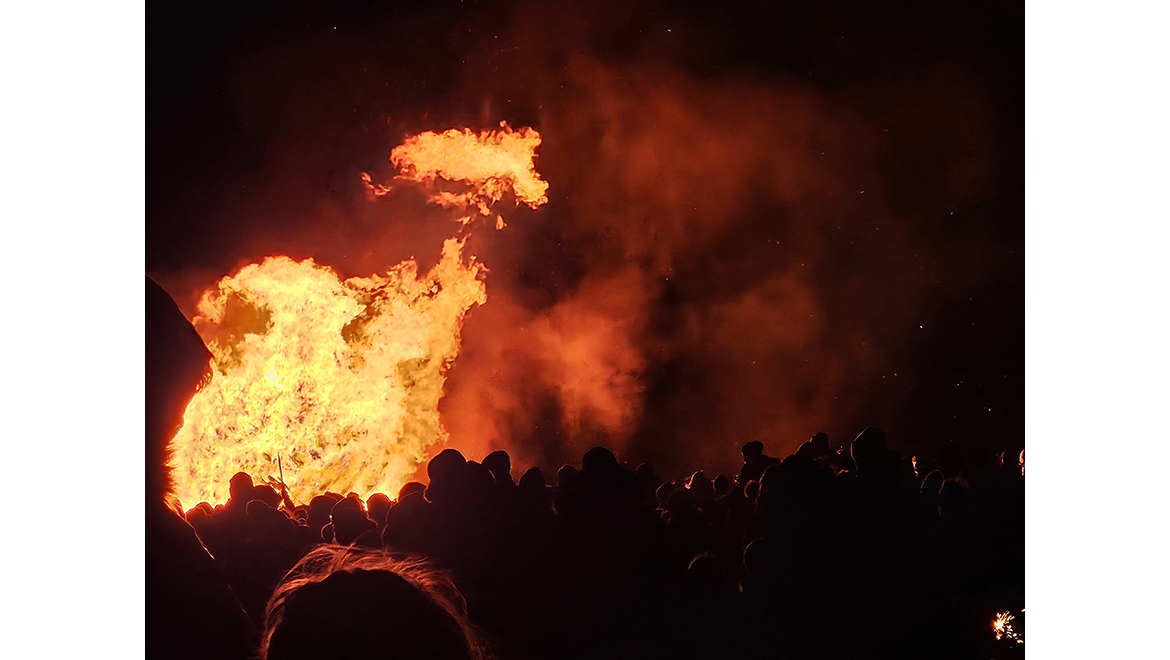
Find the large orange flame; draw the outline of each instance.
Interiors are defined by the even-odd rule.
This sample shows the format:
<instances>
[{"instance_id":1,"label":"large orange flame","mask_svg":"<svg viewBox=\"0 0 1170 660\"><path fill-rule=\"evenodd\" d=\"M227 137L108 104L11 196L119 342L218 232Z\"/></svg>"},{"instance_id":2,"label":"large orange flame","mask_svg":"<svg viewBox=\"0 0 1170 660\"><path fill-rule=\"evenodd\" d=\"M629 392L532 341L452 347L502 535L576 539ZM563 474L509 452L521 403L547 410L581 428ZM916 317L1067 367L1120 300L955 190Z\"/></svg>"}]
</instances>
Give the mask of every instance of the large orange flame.
<instances>
[{"instance_id":1,"label":"large orange flame","mask_svg":"<svg viewBox=\"0 0 1170 660\"><path fill-rule=\"evenodd\" d=\"M432 183L438 176L448 181L467 183L471 189L463 192L438 191L431 194L431 201L444 206L460 208L475 206L483 216L490 215L491 204L501 200L506 191L513 190L517 200L535 208L547 202L548 184L540 178L534 166L535 149L542 143L539 133L529 128L513 130L502 121L500 130L475 133L468 129L461 130L451 129L442 133L427 132L411 137L391 152L390 159L400 170L399 178L422 183ZM374 183L368 174L362 173L363 182L376 197L386 194L391 187ZM498 229L503 224L502 219L497 222ZM463 218L465 225L470 218Z\"/></svg>"},{"instance_id":2,"label":"large orange flame","mask_svg":"<svg viewBox=\"0 0 1170 660\"><path fill-rule=\"evenodd\" d=\"M461 321L470 308L487 300L482 267L474 258L463 259L463 242L453 238L445 241L440 262L420 278L414 260L403 262L382 275L341 280L334 271L313 262L274 256L247 266L203 294L195 321L214 355L212 379L189 403L182 428L172 443L176 494L186 506L202 500L218 504L228 498L228 479L239 470L261 480L281 474L294 500L304 502L323 491L394 494L426 457L428 447L448 437L437 412L448 364L459 354ZM486 209L512 188L517 200L535 208L546 201L547 183L540 180L532 161L540 135L531 129L512 131L506 127L498 132L453 131L416 135L391 153L406 178L429 184L437 176L471 185L460 203Z\"/></svg>"}]
</instances>

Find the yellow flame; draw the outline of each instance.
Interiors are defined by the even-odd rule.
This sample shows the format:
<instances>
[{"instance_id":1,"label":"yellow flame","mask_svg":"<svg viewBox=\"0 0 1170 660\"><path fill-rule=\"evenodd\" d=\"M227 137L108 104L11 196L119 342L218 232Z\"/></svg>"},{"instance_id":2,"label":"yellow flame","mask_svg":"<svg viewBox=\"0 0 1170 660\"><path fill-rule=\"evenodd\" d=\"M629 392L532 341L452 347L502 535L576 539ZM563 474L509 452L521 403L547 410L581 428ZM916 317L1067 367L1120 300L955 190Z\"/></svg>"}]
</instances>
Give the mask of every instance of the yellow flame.
<instances>
[{"instance_id":1,"label":"yellow flame","mask_svg":"<svg viewBox=\"0 0 1170 660\"><path fill-rule=\"evenodd\" d=\"M454 207L476 206L482 215L490 215L491 204L499 201L508 190L514 191L517 200L535 208L547 202L548 183L541 179L534 166L535 149L542 143L539 133L529 128L513 130L501 121L501 130L475 133L468 129L451 129L442 133L426 132L410 138L391 152L390 159L400 169L402 178L430 184L437 177L469 184L471 189L464 193L441 191L433 194L431 200L440 205Z\"/></svg>"},{"instance_id":2,"label":"yellow flame","mask_svg":"<svg viewBox=\"0 0 1170 660\"><path fill-rule=\"evenodd\" d=\"M373 184L371 175L363 172L361 176L363 183L367 189L373 196L378 197L384 196L391 191L390 187L380 184Z\"/></svg>"},{"instance_id":3,"label":"yellow flame","mask_svg":"<svg viewBox=\"0 0 1170 660\"><path fill-rule=\"evenodd\" d=\"M183 427L173 440L171 461L177 497L188 506L200 501L226 502L230 476L242 470L261 482L281 472L292 498L303 503L323 491L394 494L427 456L427 447L448 438L437 412L448 364L459 354L461 320L471 307L487 302L483 266L462 257L463 242L453 238L445 241L440 262L422 278L411 259L380 275L341 281L335 272L312 262L274 256L240 270L203 295L195 321L213 354L213 374L209 384L194 397L185 412ZM503 130L476 134L467 129L417 135L393 150L390 157L408 179L430 185L437 176L469 185L468 193L437 192L430 199L445 206L478 206L483 214L511 188L519 201L534 208L546 202L547 184L539 178L532 161L541 136L528 127L515 131L502 124ZM362 180L376 197L390 191L363 173Z\"/></svg>"},{"instance_id":4,"label":"yellow flame","mask_svg":"<svg viewBox=\"0 0 1170 660\"><path fill-rule=\"evenodd\" d=\"M200 325L220 329L220 338L212 341L214 375L186 409L183 427L173 442L177 497L187 505L203 500L215 503L226 501L228 480L239 470L262 480L277 473L276 456L281 453L284 478L294 499L303 502L323 491L394 494L426 456L426 447L447 437L437 413L448 363L458 355L461 320L470 307L486 302L485 285L477 277L483 268L473 260L464 264L460 240L446 240L441 261L424 277L418 278L414 261L406 261L383 275L341 281L334 272L309 260L296 262L286 257L270 257L223 280L200 301ZM234 298L234 306L248 308L254 327L245 332L233 332L225 315Z\"/></svg>"}]
</instances>

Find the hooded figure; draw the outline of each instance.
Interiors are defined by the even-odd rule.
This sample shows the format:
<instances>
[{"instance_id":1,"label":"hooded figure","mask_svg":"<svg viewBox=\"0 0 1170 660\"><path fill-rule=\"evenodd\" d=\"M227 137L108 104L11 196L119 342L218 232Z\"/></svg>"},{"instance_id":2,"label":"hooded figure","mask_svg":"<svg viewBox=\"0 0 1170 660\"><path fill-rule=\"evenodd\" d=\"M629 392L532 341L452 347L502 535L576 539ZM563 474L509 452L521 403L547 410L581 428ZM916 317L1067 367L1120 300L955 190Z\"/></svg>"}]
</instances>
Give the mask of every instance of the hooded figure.
<instances>
[{"instance_id":1,"label":"hooded figure","mask_svg":"<svg viewBox=\"0 0 1170 660\"><path fill-rule=\"evenodd\" d=\"M146 471L145 552L146 604L146 658L176 659L248 659L257 636L240 604L232 594L216 562L201 543L194 530L174 509L168 445L182 424L185 407L210 375L210 352L169 295L159 285L146 278L146 435L145 439Z\"/></svg>"}]
</instances>

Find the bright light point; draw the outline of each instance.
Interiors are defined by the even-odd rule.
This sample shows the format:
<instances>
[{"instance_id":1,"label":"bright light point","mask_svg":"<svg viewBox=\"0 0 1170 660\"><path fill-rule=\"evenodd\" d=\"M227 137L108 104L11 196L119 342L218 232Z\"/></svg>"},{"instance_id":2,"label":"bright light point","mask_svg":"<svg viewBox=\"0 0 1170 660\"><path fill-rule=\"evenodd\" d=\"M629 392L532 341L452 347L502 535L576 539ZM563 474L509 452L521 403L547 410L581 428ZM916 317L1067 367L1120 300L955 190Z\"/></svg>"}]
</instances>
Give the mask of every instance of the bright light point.
<instances>
[{"instance_id":1,"label":"bright light point","mask_svg":"<svg viewBox=\"0 0 1170 660\"><path fill-rule=\"evenodd\" d=\"M278 375L274 369L269 369L265 375L266 380L270 383L274 384L278 383L280 379Z\"/></svg>"}]
</instances>

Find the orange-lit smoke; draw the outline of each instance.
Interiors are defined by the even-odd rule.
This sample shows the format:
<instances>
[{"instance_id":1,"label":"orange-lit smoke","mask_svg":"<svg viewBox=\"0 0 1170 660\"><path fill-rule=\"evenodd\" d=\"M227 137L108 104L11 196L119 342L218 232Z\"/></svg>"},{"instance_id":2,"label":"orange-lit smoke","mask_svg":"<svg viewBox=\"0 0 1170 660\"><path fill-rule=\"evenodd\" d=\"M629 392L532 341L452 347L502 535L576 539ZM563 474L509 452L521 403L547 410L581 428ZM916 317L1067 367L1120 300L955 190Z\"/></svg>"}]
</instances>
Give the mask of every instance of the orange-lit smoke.
<instances>
[{"instance_id":1,"label":"orange-lit smoke","mask_svg":"<svg viewBox=\"0 0 1170 660\"><path fill-rule=\"evenodd\" d=\"M608 278L586 281L574 295L536 312L526 308L506 289L502 289L491 305L477 311L470 360L455 365L453 388L440 406L452 434L452 445L479 457L496 448L510 449L519 465L563 461L598 442L622 448L636 427L642 411L643 373L647 363L640 344L646 320L642 276L636 268L629 268ZM540 418L552 407L555 418Z\"/></svg>"},{"instance_id":2,"label":"orange-lit smoke","mask_svg":"<svg viewBox=\"0 0 1170 660\"><path fill-rule=\"evenodd\" d=\"M512 450L515 464L541 464L547 469L575 461L592 445L603 441L631 462L648 459L669 471L737 471L740 443L758 439L782 456L822 429L843 442L867 423L886 423L872 411L897 408L902 402L870 388L876 380L914 377L896 362L895 324L925 302L932 270L916 268L897 280L915 254L903 223L891 215L882 172L887 138L882 123L845 102L798 84L756 84L749 80L702 80L669 67L646 65L609 66L578 56L562 71L525 70L524 87L496 79L468 82L471 88L516 97L528 92L544 104L540 120L545 139L541 171L554 182L571 181L571 210L553 203L555 242L538 242L513 259L515 269L540 270L553 299L533 305L528 282L513 282L470 320L464 356L454 370L450 395L441 405L455 445L475 455L500 447ZM961 128L939 139L951 152L979 154L980 142ZM958 197L979 186L981 169L958 169L946 174ZM533 255L562 243L575 272L556 278L564 268ZM885 279L889 296L867 293ZM966 108L953 112L970 121ZM560 426L552 438L543 429Z\"/></svg>"},{"instance_id":3,"label":"orange-lit smoke","mask_svg":"<svg viewBox=\"0 0 1170 660\"><path fill-rule=\"evenodd\" d=\"M522 12L509 32L492 33L444 88L418 101L412 119L393 94L376 90L414 79L381 60L378 47L355 48L352 58L314 57L293 74L270 52L241 65L240 90L266 89L275 106L257 105L245 124L285 127L263 143L273 148L263 187L232 191L222 206L294 209L279 226L261 214L207 231L225 253L246 263L268 254L313 256L347 276L369 274L411 256L427 271L442 240L457 231L489 270L490 302L469 312L439 408L449 445L476 459L493 449L509 449L517 466L575 463L592 444L607 443L626 461L653 460L666 476L701 468L727 474L738 469L738 445L760 439L773 455L792 451L814 431L827 431L837 445L867 426L915 417L901 411L929 367L915 362L916 346L932 334L931 316L953 292L1003 286L1004 274L982 256L990 238L935 230L958 221L948 213L985 196L993 154L978 82L953 69L909 73L900 81L824 86L813 78L755 77L752 72L698 71L668 57L613 58L598 50L595 33L623 29L606 14L580 21ZM430 114L472 112L484 102L479 128L518 117L540 129L540 178L532 179L533 136L522 129L495 131L492 174L480 178L461 171L467 155L446 150L449 143L486 145L482 134L463 129L419 134L394 150L387 171L375 171L360 149L383 144L381 131L419 133ZM520 207L506 220L483 211L510 196L527 207L549 198L538 214ZM498 233L445 227L441 212L450 220L507 229ZM285 184L295 176L316 183L293 199ZM353 189L320 182L340 170ZM337 89L304 105L305 89ZM334 126L356 108L372 117ZM410 163L398 157L409 144L417 155ZM442 120L441 127L473 123Z\"/></svg>"},{"instance_id":4,"label":"orange-lit smoke","mask_svg":"<svg viewBox=\"0 0 1170 660\"><path fill-rule=\"evenodd\" d=\"M322 490L395 493L426 457L428 448L448 438L437 409L449 365L459 353L461 325L467 311L487 301L482 265L463 255L464 241L453 238L444 242L441 260L421 278L412 259L397 265L382 275L341 280L335 272L312 261L275 257L247 266L203 295L195 322L213 352L213 377L188 405L183 427L172 444L176 494L183 503L226 501L229 476L240 470L262 480L282 474L293 498L304 502ZM527 128L515 133L507 129L475 135L469 131L419 135L394 150L392 158L409 179L430 184L435 176L469 186L462 204L488 209L512 189L518 200L535 207L543 203L546 187L531 163L540 136Z\"/></svg>"}]
</instances>

